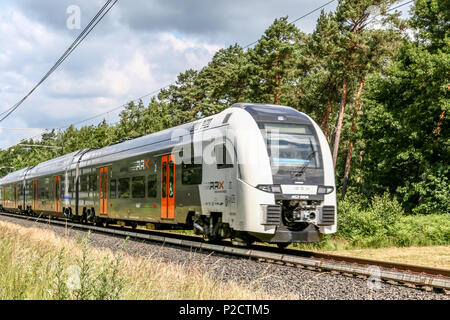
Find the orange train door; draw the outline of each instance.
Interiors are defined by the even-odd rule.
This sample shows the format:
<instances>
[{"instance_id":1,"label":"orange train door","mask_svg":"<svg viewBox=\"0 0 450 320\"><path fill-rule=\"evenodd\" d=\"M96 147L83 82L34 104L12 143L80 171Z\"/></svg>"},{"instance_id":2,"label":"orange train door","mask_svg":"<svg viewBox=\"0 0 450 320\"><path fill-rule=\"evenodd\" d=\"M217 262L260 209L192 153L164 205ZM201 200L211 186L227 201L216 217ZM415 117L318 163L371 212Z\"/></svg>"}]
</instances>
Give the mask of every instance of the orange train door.
<instances>
[{"instance_id":1,"label":"orange train door","mask_svg":"<svg viewBox=\"0 0 450 320\"><path fill-rule=\"evenodd\" d=\"M37 180L33 180L33 200L32 209L35 210L37 209Z\"/></svg>"},{"instance_id":2,"label":"orange train door","mask_svg":"<svg viewBox=\"0 0 450 320\"><path fill-rule=\"evenodd\" d=\"M105 168L100 168L100 214L108 214L108 187L109 185L108 180L109 182L108 175L108 167L103 167Z\"/></svg>"},{"instance_id":3,"label":"orange train door","mask_svg":"<svg viewBox=\"0 0 450 320\"><path fill-rule=\"evenodd\" d=\"M60 201L61 197L61 177L59 176L55 176L54 179L54 211L56 212L60 212L61 210L61 205Z\"/></svg>"},{"instance_id":4,"label":"orange train door","mask_svg":"<svg viewBox=\"0 0 450 320\"><path fill-rule=\"evenodd\" d=\"M162 156L161 161L161 218L170 219L175 219L175 155L168 155L166 156Z\"/></svg>"}]
</instances>

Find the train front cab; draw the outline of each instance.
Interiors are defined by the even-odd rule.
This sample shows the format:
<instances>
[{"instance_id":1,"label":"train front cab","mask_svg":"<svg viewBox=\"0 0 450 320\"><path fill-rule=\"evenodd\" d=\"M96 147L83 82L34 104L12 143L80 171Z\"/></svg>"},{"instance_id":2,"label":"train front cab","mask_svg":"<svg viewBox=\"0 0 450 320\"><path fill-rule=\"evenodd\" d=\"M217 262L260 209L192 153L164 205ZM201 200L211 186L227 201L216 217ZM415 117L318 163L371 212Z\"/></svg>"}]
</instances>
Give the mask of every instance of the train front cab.
<instances>
[{"instance_id":1,"label":"train front cab","mask_svg":"<svg viewBox=\"0 0 450 320\"><path fill-rule=\"evenodd\" d=\"M253 120L253 124L240 112L238 128L256 128L261 134L256 140L254 139L251 146L245 138L237 138L237 148L244 159L240 165L244 174L238 181L238 192L242 200L239 212L245 212L244 225L249 234L257 239L282 245L293 242L316 242L321 240L321 235L336 232L336 193L331 153L327 140L318 126L311 118L289 107L250 105L243 104L238 106L249 114ZM252 158L257 158L257 162L248 161ZM261 152L258 148L266 152Z\"/></svg>"}]
</instances>

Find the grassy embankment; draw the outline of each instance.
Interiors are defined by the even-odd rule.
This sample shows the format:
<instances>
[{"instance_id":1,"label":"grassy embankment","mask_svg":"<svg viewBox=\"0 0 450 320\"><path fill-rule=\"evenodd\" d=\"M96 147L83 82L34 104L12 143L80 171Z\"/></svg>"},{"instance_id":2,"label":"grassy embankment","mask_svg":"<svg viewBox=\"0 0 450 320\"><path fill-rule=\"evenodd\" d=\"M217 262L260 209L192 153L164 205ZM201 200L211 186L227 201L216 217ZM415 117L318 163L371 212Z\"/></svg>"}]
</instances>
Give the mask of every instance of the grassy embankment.
<instances>
[{"instance_id":1,"label":"grassy embankment","mask_svg":"<svg viewBox=\"0 0 450 320\"><path fill-rule=\"evenodd\" d=\"M275 297L270 296L259 287L257 278L249 284L230 282L218 282L208 273L202 261L182 265L162 262L156 255L146 257L126 255L122 250L114 253L107 249L98 249L91 246L87 237L76 240L58 236L54 232L36 228L28 228L0 221L0 292L0 299L271 299L298 298L282 295Z\"/></svg>"}]
</instances>

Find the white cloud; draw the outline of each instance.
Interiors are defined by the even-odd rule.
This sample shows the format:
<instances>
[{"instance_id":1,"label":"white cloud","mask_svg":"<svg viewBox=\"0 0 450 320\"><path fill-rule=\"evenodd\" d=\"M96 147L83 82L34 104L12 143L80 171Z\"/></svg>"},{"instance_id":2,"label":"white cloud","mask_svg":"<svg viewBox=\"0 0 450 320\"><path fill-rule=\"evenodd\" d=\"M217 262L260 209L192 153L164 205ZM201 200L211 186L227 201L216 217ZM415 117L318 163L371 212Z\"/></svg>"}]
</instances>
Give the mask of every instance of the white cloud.
<instances>
[{"instance_id":1,"label":"white cloud","mask_svg":"<svg viewBox=\"0 0 450 320\"><path fill-rule=\"evenodd\" d=\"M215 52L224 46L210 43L190 36L179 38L167 32L152 34L134 34L128 30L122 29L112 34L91 34L80 46L46 82L9 118L3 122L0 126L17 127L61 127L112 109L131 100L155 90L175 80L178 74L188 68L200 68L207 64ZM48 26L29 19L12 7L7 7L1 16L0 41L8 45L0 47L0 112L4 111L24 95L56 60L59 54L65 50L72 40L66 33L52 31ZM2 130L0 134L0 149L39 132L9 131ZM106 117L111 121L117 120L118 112L114 112ZM99 122L102 118L96 118L93 123Z\"/></svg>"},{"instance_id":2,"label":"white cloud","mask_svg":"<svg viewBox=\"0 0 450 320\"><path fill-rule=\"evenodd\" d=\"M0 127L54 128L77 122L121 105L173 82L178 74L190 68L199 69L208 63L217 50L235 43L243 45L258 39L274 18L289 15L292 20L320 5L315 0L303 0L299 6L299 0L268 1L250 0L245 2L234 0L194 0L190 1L136 0L119 2L84 41L60 67L11 117L1 123ZM66 28L67 6L73 4L81 6L82 29L105 1L99 0L0 0L0 113L21 99L49 69L77 36L81 30L70 30ZM0 147L1 149L37 132L14 132L0 130ZM304 31L312 31L318 12L296 24ZM117 118L118 111L107 116L107 120L114 122ZM102 118L97 118L90 123L98 123ZM336 5L330 5L326 10L331 10Z\"/></svg>"}]
</instances>

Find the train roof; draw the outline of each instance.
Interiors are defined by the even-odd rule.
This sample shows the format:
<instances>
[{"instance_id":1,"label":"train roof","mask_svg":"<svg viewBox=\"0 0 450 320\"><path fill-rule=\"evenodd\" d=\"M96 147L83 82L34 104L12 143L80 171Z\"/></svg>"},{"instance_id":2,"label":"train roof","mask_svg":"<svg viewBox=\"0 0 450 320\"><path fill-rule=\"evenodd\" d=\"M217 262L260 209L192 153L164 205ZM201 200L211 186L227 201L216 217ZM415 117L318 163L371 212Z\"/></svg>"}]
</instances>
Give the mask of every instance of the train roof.
<instances>
[{"instance_id":1,"label":"train roof","mask_svg":"<svg viewBox=\"0 0 450 320\"><path fill-rule=\"evenodd\" d=\"M80 162L80 167L92 166L104 164L166 148L170 148L179 143L178 137L191 133L197 130L200 131L214 126L216 122L221 124L221 120L213 121L216 115L214 115L191 122L139 137L110 145L99 149L83 149L41 163L33 167L26 168L13 172L0 179L0 185L16 182L23 179L25 175L27 179L31 179L35 177L47 176L69 170L75 169L78 162Z\"/></svg>"},{"instance_id":2,"label":"train roof","mask_svg":"<svg viewBox=\"0 0 450 320\"><path fill-rule=\"evenodd\" d=\"M254 119L258 122L265 122L276 121L279 116L284 116L287 121L299 123L310 123L308 116L301 112L293 108L288 106L278 105L265 104L247 103L236 103L231 106L231 108L240 108L245 110L251 114Z\"/></svg>"},{"instance_id":3,"label":"train roof","mask_svg":"<svg viewBox=\"0 0 450 320\"><path fill-rule=\"evenodd\" d=\"M99 149L83 149L41 163L33 167L25 168L11 173L0 179L0 185L16 182L24 178L25 174L27 179L29 179L40 176L45 176L75 169L78 162L80 162L80 167L93 166L100 165L143 154L172 147L179 143L179 138L187 133L191 134L197 131L201 131L224 124L226 115L233 112L233 109L238 108L243 109L252 115L256 121L269 121L276 120L278 116L283 115L289 120L297 122L309 122L308 117L295 109L287 106L247 103L237 103L218 114L207 117L174 127L118 143L113 144Z\"/></svg>"},{"instance_id":4,"label":"train roof","mask_svg":"<svg viewBox=\"0 0 450 320\"><path fill-rule=\"evenodd\" d=\"M18 181L22 179L29 168L31 168L32 167L27 167L13 172L1 178L0 179L0 185L2 184L6 184Z\"/></svg>"}]
</instances>

